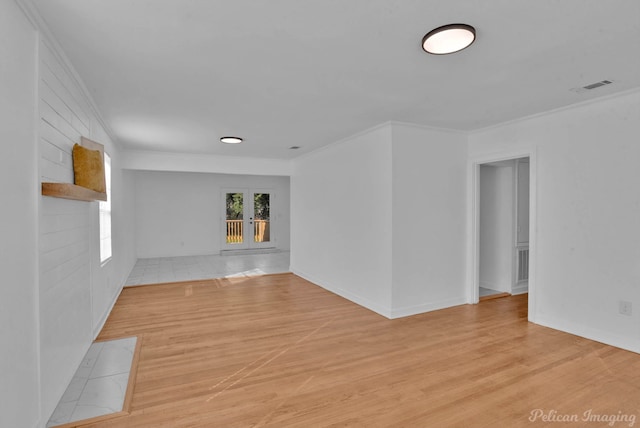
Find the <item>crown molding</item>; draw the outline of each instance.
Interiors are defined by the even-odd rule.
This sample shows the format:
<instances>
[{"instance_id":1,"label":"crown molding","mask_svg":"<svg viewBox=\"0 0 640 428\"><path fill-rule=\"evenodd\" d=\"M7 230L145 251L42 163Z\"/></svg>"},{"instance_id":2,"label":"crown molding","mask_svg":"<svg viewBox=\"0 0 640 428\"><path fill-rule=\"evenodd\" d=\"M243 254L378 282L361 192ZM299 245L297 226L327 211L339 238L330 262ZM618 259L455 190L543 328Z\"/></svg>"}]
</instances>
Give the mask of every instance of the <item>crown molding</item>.
<instances>
[{"instance_id":1,"label":"crown molding","mask_svg":"<svg viewBox=\"0 0 640 428\"><path fill-rule=\"evenodd\" d=\"M79 88L84 99L99 124L104 130L114 144L121 148L123 147L116 138L114 133L110 126L105 122L96 104L82 79L65 53L62 47L54 36L46 22L40 14L32 0L14 0L18 5L39 34L41 40L51 48L52 52L63 68L67 72L74 82Z\"/></svg>"}]
</instances>

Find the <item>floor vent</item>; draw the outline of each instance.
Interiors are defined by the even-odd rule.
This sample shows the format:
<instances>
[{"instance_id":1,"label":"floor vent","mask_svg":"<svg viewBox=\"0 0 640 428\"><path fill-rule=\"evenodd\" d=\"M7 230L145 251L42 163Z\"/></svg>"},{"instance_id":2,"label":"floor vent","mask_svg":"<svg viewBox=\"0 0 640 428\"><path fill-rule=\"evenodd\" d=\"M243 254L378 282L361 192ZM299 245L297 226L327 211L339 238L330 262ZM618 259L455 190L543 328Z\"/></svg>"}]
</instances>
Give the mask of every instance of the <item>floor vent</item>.
<instances>
[{"instance_id":1,"label":"floor vent","mask_svg":"<svg viewBox=\"0 0 640 428\"><path fill-rule=\"evenodd\" d=\"M529 249L518 249L518 282L523 281L528 281L529 271Z\"/></svg>"}]
</instances>

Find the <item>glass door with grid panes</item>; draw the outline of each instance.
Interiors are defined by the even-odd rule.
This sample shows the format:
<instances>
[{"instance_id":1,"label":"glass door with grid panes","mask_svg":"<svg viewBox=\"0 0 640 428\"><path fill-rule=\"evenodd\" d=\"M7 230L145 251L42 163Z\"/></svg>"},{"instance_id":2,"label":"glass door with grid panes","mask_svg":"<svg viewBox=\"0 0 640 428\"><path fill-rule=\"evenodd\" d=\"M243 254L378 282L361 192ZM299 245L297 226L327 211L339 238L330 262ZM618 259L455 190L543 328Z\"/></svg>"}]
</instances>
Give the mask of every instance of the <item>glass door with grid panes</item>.
<instances>
[{"instance_id":1,"label":"glass door with grid panes","mask_svg":"<svg viewBox=\"0 0 640 428\"><path fill-rule=\"evenodd\" d=\"M273 230L271 220L270 209L273 196L273 192L267 189L224 189L223 194L223 205L224 209L223 224L223 249L245 249L274 247L273 238Z\"/></svg>"}]
</instances>

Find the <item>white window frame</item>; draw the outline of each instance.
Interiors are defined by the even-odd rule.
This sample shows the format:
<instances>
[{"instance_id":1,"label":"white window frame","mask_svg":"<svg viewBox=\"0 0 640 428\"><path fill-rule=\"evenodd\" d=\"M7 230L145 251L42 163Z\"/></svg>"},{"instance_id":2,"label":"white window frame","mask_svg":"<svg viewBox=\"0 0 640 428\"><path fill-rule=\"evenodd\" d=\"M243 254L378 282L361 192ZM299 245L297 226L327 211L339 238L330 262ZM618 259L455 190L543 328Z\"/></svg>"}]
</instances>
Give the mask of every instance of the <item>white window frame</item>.
<instances>
[{"instance_id":1,"label":"white window frame","mask_svg":"<svg viewBox=\"0 0 640 428\"><path fill-rule=\"evenodd\" d=\"M99 202L100 250L100 260L101 264L107 263L112 257L112 238L111 234L112 230L111 223L112 219L111 214L111 157L106 153L104 153L104 165L107 200Z\"/></svg>"}]
</instances>

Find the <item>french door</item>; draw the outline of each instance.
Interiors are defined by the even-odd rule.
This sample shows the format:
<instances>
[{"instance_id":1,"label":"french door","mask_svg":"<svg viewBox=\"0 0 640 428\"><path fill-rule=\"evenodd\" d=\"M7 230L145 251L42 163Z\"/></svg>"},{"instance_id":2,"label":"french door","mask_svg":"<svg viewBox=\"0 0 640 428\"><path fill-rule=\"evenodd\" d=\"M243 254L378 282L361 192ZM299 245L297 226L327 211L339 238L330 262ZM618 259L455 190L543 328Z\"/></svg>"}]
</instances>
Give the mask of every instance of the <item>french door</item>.
<instances>
[{"instance_id":1,"label":"french door","mask_svg":"<svg viewBox=\"0 0 640 428\"><path fill-rule=\"evenodd\" d=\"M267 189L226 189L222 191L223 203L223 249L245 249L274 247L273 232L270 216L270 207L273 197L273 192Z\"/></svg>"}]
</instances>

